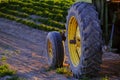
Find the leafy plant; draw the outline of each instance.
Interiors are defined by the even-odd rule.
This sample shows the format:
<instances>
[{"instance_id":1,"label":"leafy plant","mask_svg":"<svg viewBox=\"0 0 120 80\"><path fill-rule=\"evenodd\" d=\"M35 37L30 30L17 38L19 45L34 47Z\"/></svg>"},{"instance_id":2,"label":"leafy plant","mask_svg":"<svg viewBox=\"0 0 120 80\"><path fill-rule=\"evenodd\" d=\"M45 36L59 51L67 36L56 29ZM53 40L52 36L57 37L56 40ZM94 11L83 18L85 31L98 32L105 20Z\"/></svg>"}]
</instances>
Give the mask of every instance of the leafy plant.
<instances>
[{"instance_id":1,"label":"leafy plant","mask_svg":"<svg viewBox=\"0 0 120 80\"><path fill-rule=\"evenodd\" d=\"M106 76L101 79L102 80L108 80L110 79Z\"/></svg>"},{"instance_id":2,"label":"leafy plant","mask_svg":"<svg viewBox=\"0 0 120 80\"><path fill-rule=\"evenodd\" d=\"M16 71L15 70L11 70L7 64L3 64L5 65L0 65L0 77L2 77L8 75L12 75L16 73Z\"/></svg>"},{"instance_id":3,"label":"leafy plant","mask_svg":"<svg viewBox=\"0 0 120 80\"><path fill-rule=\"evenodd\" d=\"M59 31L63 29L65 29L65 24L64 26L66 19L67 11L70 6L72 5L73 1L61 0L49 0L51 1L47 0L20 0L16 1L12 1L8 3L1 3L0 6L0 17L2 17L12 20L22 23L31 27L36 28L42 30L50 31L55 30ZM41 19L41 18L38 19L37 17L36 19L28 17L32 15L36 15L41 17L45 17ZM43 24L38 24L37 21L41 23Z\"/></svg>"},{"instance_id":4,"label":"leafy plant","mask_svg":"<svg viewBox=\"0 0 120 80\"><path fill-rule=\"evenodd\" d=\"M11 76L12 78L6 80L25 80L25 79L20 78L16 76L13 76L14 75L16 74L16 70L14 70L10 68L10 65L7 63L7 59L13 56L13 55L18 55L21 52L19 50L14 50L14 51L6 50L6 49L0 48L0 77L4 77L4 76ZM13 76L13 77L12 77Z\"/></svg>"},{"instance_id":5,"label":"leafy plant","mask_svg":"<svg viewBox=\"0 0 120 80\"><path fill-rule=\"evenodd\" d=\"M56 73L60 74L64 74L67 78L68 77L72 76L72 72L66 67L61 67L63 68L58 68L56 69Z\"/></svg>"},{"instance_id":6,"label":"leafy plant","mask_svg":"<svg viewBox=\"0 0 120 80\"><path fill-rule=\"evenodd\" d=\"M30 16L26 13L22 13L18 11L12 10L5 8L1 8L0 10L5 13L7 13L13 15L13 13L15 17L16 16L24 18L26 18Z\"/></svg>"},{"instance_id":7,"label":"leafy plant","mask_svg":"<svg viewBox=\"0 0 120 80\"><path fill-rule=\"evenodd\" d=\"M4 3L13 2L15 2L19 0L0 0L0 3Z\"/></svg>"},{"instance_id":8,"label":"leafy plant","mask_svg":"<svg viewBox=\"0 0 120 80\"><path fill-rule=\"evenodd\" d=\"M27 79L16 76L11 77L13 78L6 79L9 80L27 80Z\"/></svg>"}]
</instances>

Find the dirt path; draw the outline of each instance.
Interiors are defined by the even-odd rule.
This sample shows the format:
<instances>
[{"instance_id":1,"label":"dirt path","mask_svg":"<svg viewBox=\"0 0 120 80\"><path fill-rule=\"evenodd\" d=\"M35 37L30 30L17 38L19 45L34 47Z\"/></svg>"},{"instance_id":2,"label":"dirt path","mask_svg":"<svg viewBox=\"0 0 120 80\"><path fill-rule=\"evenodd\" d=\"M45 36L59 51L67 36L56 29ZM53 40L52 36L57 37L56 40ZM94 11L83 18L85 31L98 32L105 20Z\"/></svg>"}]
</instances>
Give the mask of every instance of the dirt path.
<instances>
[{"instance_id":1,"label":"dirt path","mask_svg":"<svg viewBox=\"0 0 120 80\"><path fill-rule=\"evenodd\" d=\"M47 33L48 32L45 32L33 29L21 24L1 18L0 19L0 46L2 49L14 51L15 50L19 50L21 54L14 56L8 60L9 64L11 64L12 67L17 70L19 75L23 76L29 80L67 80L67 78L62 75L56 74L55 71L45 71L48 69L47 60L45 56L46 56L45 51L45 40Z\"/></svg>"},{"instance_id":2,"label":"dirt path","mask_svg":"<svg viewBox=\"0 0 120 80\"><path fill-rule=\"evenodd\" d=\"M102 68L101 73L100 71L101 76L106 76L110 79L108 80L120 80L120 55L116 54L109 52L111 53L104 53L103 55L103 59L102 57L103 61L103 62L101 66Z\"/></svg>"},{"instance_id":3,"label":"dirt path","mask_svg":"<svg viewBox=\"0 0 120 80\"><path fill-rule=\"evenodd\" d=\"M11 58L8 61L8 62L13 68L17 70L19 75L28 79L29 80L76 80L73 78L67 78L63 75L57 74L56 73L54 70L50 71L47 71L48 68L45 48L45 40L47 33L47 32L42 31L30 28L29 27L19 23L16 23L16 22L1 18L0 19L0 48L5 49L6 51L6 49L11 51L18 50L20 51L20 53L19 55L15 55ZM107 53L103 55L103 58L102 71L100 72L101 76L106 76L110 77L110 80L120 80L120 56L116 55L118 54Z\"/></svg>"}]
</instances>

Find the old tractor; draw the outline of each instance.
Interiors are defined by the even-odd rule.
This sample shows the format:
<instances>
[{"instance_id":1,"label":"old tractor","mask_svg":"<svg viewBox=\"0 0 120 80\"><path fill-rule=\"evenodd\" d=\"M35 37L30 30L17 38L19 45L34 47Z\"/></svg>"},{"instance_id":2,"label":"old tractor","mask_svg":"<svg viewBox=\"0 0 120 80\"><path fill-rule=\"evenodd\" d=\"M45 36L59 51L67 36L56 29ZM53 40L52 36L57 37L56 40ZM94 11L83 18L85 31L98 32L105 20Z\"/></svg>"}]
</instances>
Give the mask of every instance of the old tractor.
<instances>
[{"instance_id":1,"label":"old tractor","mask_svg":"<svg viewBox=\"0 0 120 80\"><path fill-rule=\"evenodd\" d=\"M119 53L120 51L120 23L119 25L120 19L120 0L78 0L75 4L74 3L68 11L68 14L66 18L66 30L65 35L63 32L62 35L58 32L54 31L53 32L49 32L46 39L47 43L47 50L48 62L51 68L58 68L63 66L65 52L68 57L71 71L72 71L74 77L79 78L86 77L97 76L100 70L100 66L102 62L102 54L105 52L112 52ZM63 40L64 42L65 40L65 45L64 44Z\"/></svg>"}]
</instances>

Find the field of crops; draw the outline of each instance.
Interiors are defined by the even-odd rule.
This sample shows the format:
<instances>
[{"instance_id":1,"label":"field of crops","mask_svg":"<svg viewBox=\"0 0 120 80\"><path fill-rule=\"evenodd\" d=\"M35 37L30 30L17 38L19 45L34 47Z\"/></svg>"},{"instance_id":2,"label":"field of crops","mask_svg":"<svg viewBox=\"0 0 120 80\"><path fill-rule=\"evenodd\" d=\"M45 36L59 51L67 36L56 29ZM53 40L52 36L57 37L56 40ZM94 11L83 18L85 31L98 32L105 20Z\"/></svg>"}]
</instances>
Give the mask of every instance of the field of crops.
<instances>
[{"instance_id":1,"label":"field of crops","mask_svg":"<svg viewBox=\"0 0 120 80\"><path fill-rule=\"evenodd\" d=\"M73 1L71 0L10 0L12 1L4 2L0 3L0 17L6 18L12 20L19 22L34 28L47 31L54 31L52 30L60 31L64 29L65 29L65 24L67 12L70 7L73 3Z\"/></svg>"}]
</instances>

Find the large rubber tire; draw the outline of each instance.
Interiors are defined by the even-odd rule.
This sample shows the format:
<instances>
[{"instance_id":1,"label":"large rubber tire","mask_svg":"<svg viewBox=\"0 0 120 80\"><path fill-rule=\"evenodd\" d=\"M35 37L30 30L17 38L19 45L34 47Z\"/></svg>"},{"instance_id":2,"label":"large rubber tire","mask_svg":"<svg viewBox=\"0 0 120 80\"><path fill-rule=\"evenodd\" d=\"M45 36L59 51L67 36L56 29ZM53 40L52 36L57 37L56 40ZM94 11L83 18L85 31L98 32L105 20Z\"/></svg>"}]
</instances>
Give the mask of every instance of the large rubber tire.
<instances>
[{"instance_id":1,"label":"large rubber tire","mask_svg":"<svg viewBox=\"0 0 120 80\"><path fill-rule=\"evenodd\" d=\"M64 48L62 42L62 38L59 32L53 31L54 32L49 32L46 39L47 43L47 53L48 63L50 66L50 67L55 69L63 66L64 56Z\"/></svg>"},{"instance_id":2,"label":"large rubber tire","mask_svg":"<svg viewBox=\"0 0 120 80\"><path fill-rule=\"evenodd\" d=\"M83 2L80 2L73 4L69 10L68 13L66 25L67 39L67 45L68 55L69 59L70 67L73 73L73 76L77 78L88 77L97 76L98 73L100 69L100 65L102 62L102 43L103 45L102 36L102 31L100 26L100 22L98 18L98 14L95 8L92 4ZM77 60L76 56L73 55L77 55L75 54L71 53L76 51L74 51L74 49L72 50L69 48L73 46L73 49L75 47L74 45L76 41L74 41L75 40L73 36L73 38L74 40L72 41L70 40L69 39L70 36L74 34L74 28L78 26L79 27L80 37L81 37L79 41L80 41L81 47L81 53L75 52L78 54L80 55L79 58L80 58L79 61L71 60L75 58ZM74 20L75 18L76 20L76 21ZM80 63L75 63L78 62ZM77 26L76 24L77 22ZM75 34L77 34L76 32ZM73 64L74 63L76 64Z\"/></svg>"}]
</instances>

